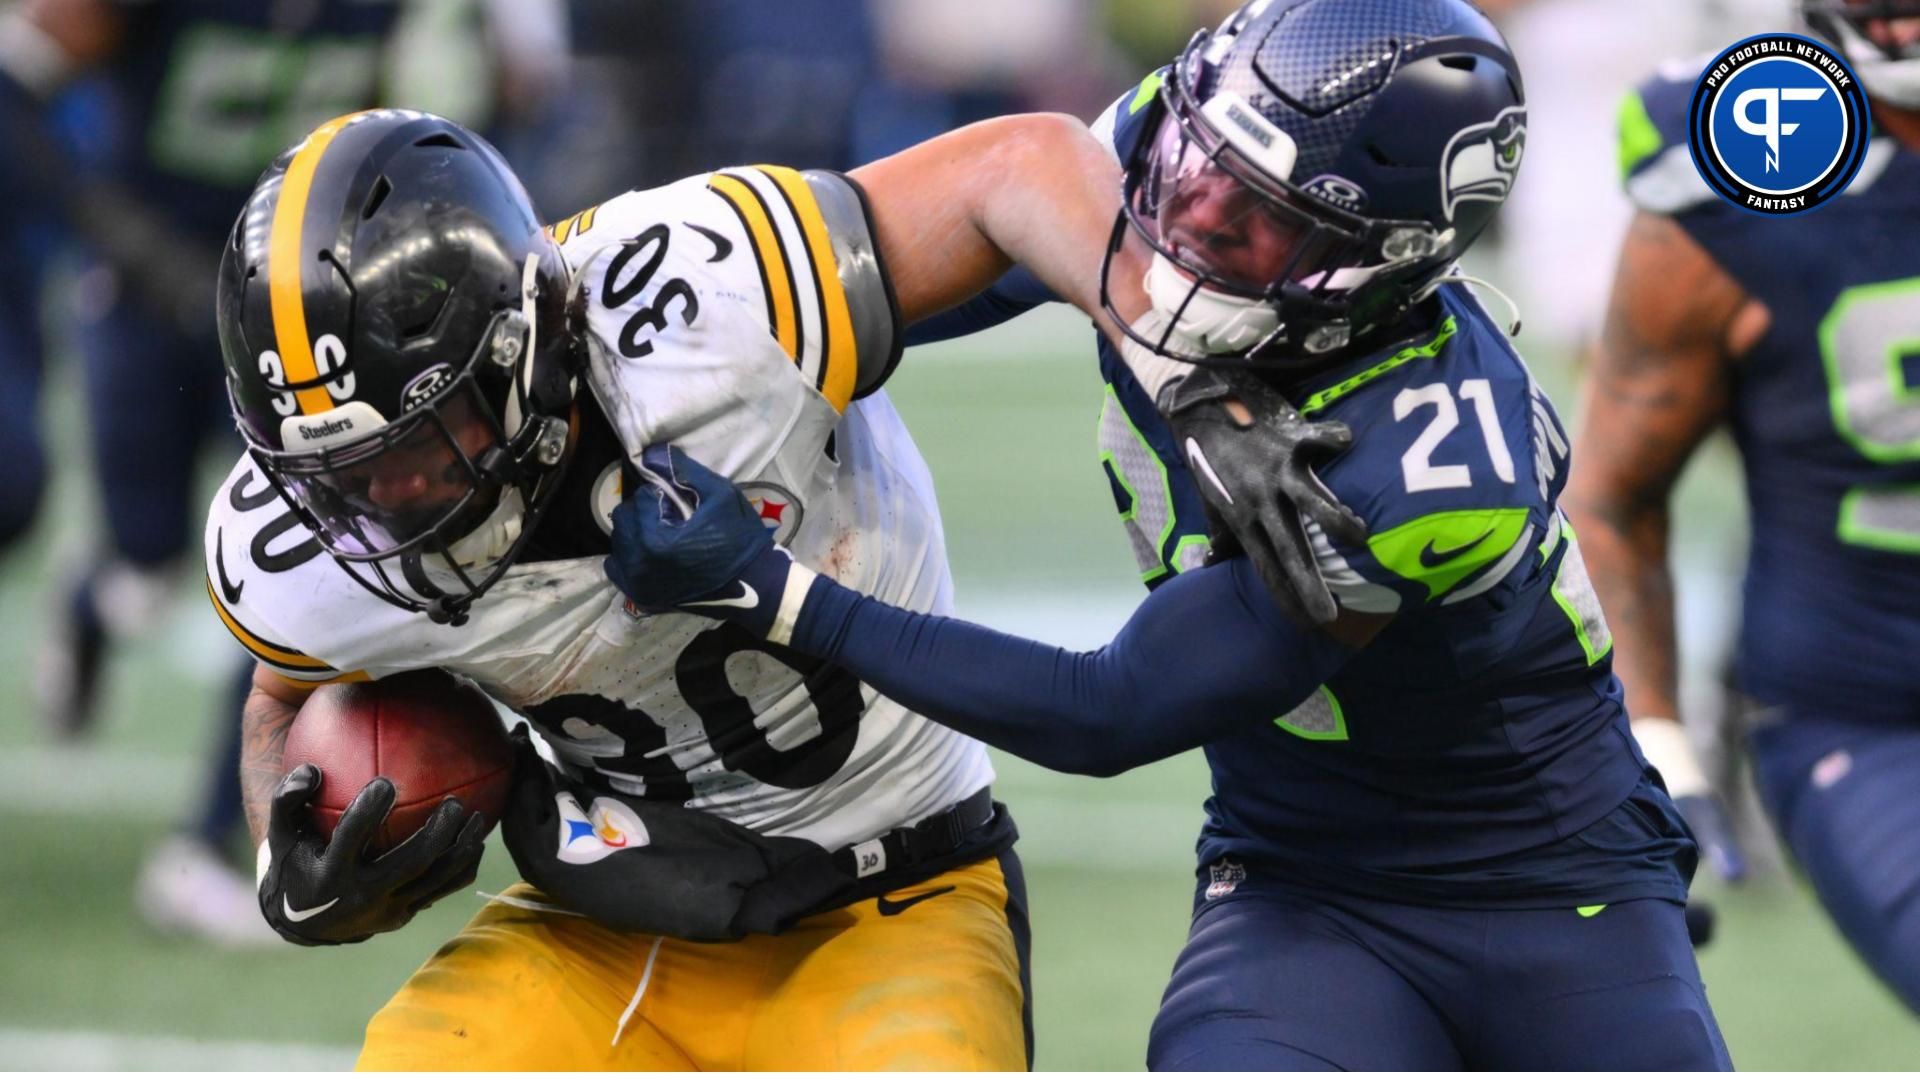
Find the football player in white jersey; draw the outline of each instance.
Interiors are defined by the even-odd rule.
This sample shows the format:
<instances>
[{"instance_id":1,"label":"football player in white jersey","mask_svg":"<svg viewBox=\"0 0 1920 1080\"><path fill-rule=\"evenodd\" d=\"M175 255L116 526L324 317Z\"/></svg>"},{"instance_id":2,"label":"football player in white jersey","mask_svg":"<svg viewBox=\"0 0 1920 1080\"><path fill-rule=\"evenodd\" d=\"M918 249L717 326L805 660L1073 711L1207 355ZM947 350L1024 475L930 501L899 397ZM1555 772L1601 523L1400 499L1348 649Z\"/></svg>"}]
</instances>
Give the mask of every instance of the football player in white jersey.
<instances>
[{"instance_id":1,"label":"football player in white jersey","mask_svg":"<svg viewBox=\"0 0 1920 1080\"><path fill-rule=\"evenodd\" d=\"M435 667L468 678L533 722L562 763L523 769L503 832L528 882L491 903L371 1021L360 1064L375 1068L1018 1068L1030 1063L1025 902L1008 814L987 793L992 771L981 745L912 713L841 672L713 618L636 610L603 571L611 509L648 474L641 448L671 441L739 482L781 544L849 586L913 610L947 612L951 594L937 508L924 464L880 387L899 357L902 326L972 295L1017 260L1115 334L1097 285L1118 196L1117 164L1076 120L1049 116L1007 117L958 131L847 175L766 167L731 169L617 197L543 230L513 173L490 146L458 125L416 112L376 111L331 120L273 162L240 215L222 264L218 317L234 414L249 448L213 501L206 533L209 593L220 618L260 663L245 719L244 785L260 858L262 911L285 938L309 945L364 940L473 879L481 827L450 799L413 838L375 862L358 845L394 801L390 783L368 784L328 845L302 823L319 778L310 765L282 776L281 747L299 704L320 684ZM1114 274L1116 311L1145 312L1134 272Z\"/></svg>"}]
</instances>

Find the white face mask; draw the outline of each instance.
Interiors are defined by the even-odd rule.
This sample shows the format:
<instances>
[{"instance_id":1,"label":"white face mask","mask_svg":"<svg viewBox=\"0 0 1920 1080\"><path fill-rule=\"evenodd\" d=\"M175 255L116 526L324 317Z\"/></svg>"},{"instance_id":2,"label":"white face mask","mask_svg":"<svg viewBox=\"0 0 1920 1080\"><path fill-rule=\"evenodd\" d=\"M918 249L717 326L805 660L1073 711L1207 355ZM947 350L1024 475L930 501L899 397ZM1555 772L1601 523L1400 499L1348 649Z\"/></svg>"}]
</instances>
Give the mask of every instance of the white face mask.
<instances>
[{"instance_id":1,"label":"white face mask","mask_svg":"<svg viewBox=\"0 0 1920 1080\"><path fill-rule=\"evenodd\" d=\"M1169 259L1156 251L1143 283L1155 311L1170 321L1180 312L1174 334L1202 353L1234 353L1244 351L1267 339L1281 326L1277 310L1265 302L1199 287Z\"/></svg>"}]
</instances>

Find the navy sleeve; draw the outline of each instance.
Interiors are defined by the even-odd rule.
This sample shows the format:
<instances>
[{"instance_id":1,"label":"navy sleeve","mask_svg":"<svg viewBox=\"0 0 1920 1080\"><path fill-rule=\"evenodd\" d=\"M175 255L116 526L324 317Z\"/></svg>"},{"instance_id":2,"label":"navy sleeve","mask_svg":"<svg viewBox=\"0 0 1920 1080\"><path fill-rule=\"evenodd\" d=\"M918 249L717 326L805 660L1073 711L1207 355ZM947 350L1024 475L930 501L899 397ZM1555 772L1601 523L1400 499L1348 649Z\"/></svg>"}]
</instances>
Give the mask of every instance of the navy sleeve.
<instances>
[{"instance_id":1,"label":"navy sleeve","mask_svg":"<svg viewBox=\"0 0 1920 1080\"><path fill-rule=\"evenodd\" d=\"M907 346L926 344L966 336L1006 322L1042 304L1055 302L1058 298L1025 267L1016 266L991 286L962 305L922 320L909 328L906 337Z\"/></svg>"},{"instance_id":2,"label":"navy sleeve","mask_svg":"<svg viewBox=\"0 0 1920 1080\"><path fill-rule=\"evenodd\" d=\"M1276 609L1244 557L1183 573L1151 594L1111 643L1090 652L1076 652L1003 634L959 619L911 612L876 601L820 576L811 586L791 644L838 664L903 705L970 736L1057 771L1108 776L1193 748L1244 725L1267 723L1293 709L1344 664L1353 652L1318 632L1297 627Z\"/></svg>"}]
</instances>

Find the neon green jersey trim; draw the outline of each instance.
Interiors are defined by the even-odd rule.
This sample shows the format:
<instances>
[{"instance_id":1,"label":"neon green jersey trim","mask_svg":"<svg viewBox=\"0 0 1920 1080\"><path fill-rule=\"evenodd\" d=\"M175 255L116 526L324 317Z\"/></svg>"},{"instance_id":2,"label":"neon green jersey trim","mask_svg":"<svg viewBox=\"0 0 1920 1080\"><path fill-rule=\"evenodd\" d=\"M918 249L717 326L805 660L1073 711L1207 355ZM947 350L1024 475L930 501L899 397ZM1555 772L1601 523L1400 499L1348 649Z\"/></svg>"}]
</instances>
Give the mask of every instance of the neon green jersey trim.
<instances>
[{"instance_id":1,"label":"neon green jersey trim","mask_svg":"<svg viewBox=\"0 0 1920 1080\"><path fill-rule=\"evenodd\" d=\"M1575 907L1576 913L1583 918L1590 918L1595 916L1605 910L1608 904L1599 904Z\"/></svg>"},{"instance_id":2,"label":"neon green jersey trim","mask_svg":"<svg viewBox=\"0 0 1920 1080\"><path fill-rule=\"evenodd\" d=\"M1413 360L1433 357L1456 332L1457 322L1453 316L1448 316L1441 325L1435 338L1424 345L1410 347L1334 385L1313 394L1300 409L1301 414L1310 414L1323 409L1335 401L1387 373Z\"/></svg>"},{"instance_id":3,"label":"neon green jersey trim","mask_svg":"<svg viewBox=\"0 0 1920 1080\"><path fill-rule=\"evenodd\" d=\"M1630 90L1621 101L1617 114L1618 161L1621 180L1625 181L1637 165L1662 149L1663 140L1647 111L1643 100L1638 90Z\"/></svg>"},{"instance_id":4,"label":"neon green jersey trim","mask_svg":"<svg viewBox=\"0 0 1920 1080\"><path fill-rule=\"evenodd\" d=\"M1314 692L1323 698L1332 720L1330 728L1323 730L1314 730L1290 721L1289 717L1312 709L1312 699L1287 714L1273 719L1276 726L1298 737L1314 741L1348 741L1349 737L1343 709L1337 698L1329 688L1323 685Z\"/></svg>"},{"instance_id":5,"label":"neon green jersey trim","mask_svg":"<svg viewBox=\"0 0 1920 1080\"><path fill-rule=\"evenodd\" d=\"M1898 496L1920 499L1920 485L1878 488L1851 487L1842 497L1837 520L1836 534L1844 543L1904 554L1920 554L1920 536L1904 531L1873 526L1864 520L1860 504L1871 496Z\"/></svg>"},{"instance_id":6,"label":"neon green jersey trim","mask_svg":"<svg viewBox=\"0 0 1920 1080\"><path fill-rule=\"evenodd\" d=\"M1823 364L1828 379L1830 413L1837 432L1862 455L1874 462L1887 463L1910 461L1920 456L1920 440L1897 444L1874 441L1856 430L1848 415L1846 374L1841 371L1837 339L1840 324L1854 303L1910 295L1920 290L1920 276L1853 287L1843 291L1819 324L1818 332ZM1903 404L1912 401L1920 392L1906 385L1901 359L1912 342L1896 341L1886 346L1886 366L1895 399Z\"/></svg>"},{"instance_id":7,"label":"neon green jersey trim","mask_svg":"<svg viewBox=\"0 0 1920 1080\"><path fill-rule=\"evenodd\" d=\"M1102 408L1115 410L1127 429L1159 471L1161 496L1164 502L1165 523L1158 536L1153 540L1154 550L1161 560L1161 564L1142 573L1143 582L1151 582L1178 570L1166 563L1166 547L1177 525L1171 482L1167 467L1120 403L1112 384L1107 384ZM1140 505L1141 494L1126 477L1115 455L1110 451L1102 450L1098 459L1106 464L1118 482L1129 495L1129 509L1119 515L1123 522L1134 520Z\"/></svg>"},{"instance_id":8,"label":"neon green jersey trim","mask_svg":"<svg viewBox=\"0 0 1920 1080\"><path fill-rule=\"evenodd\" d=\"M1142 82L1128 105L1128 114L1132 115L1152 101L1157 94L1164 81L1162 73L1157 71L1148 75Z\"/></svg>"},{"instance_id":9,"label":"neon green jersey trim","mask_svg":"<svg viewBox=\"0 0 1920 1080\"><path fill-rule=\"evenodd\" d=\"M1524 508L1492 508L1437 512L1369 537L1367 543L1375 559L1384 567L1402 578L1427 586L1430 600L1439 598L1464 579L1507 554L1525 531L1529 511Z\"/></svg>"}]
</instances>

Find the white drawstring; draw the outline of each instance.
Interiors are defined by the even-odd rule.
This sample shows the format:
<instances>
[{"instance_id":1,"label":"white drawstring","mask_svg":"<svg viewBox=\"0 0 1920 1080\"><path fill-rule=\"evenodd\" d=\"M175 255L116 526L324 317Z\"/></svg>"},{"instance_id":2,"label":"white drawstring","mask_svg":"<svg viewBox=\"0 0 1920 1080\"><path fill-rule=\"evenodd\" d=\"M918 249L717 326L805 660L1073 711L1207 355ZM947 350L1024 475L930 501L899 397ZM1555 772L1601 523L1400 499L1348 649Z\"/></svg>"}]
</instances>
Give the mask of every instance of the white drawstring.
<instances>
[{"instance_id":1,"label":"white drawstring","mask_svg":"<svg viewBox=\"0 0 1920 1080\"><path fill-rule=\"evenodd\" d=\"M625 1028L644 998L664 936L658 936L649 951L645 965L633 997L619 1019L612 1041L611 1046L616 1046L624 1033Z\"/></svg>"},{"instance_id":2,"label":"white drawstring","mask_svg":"<svg viewBox=\"0 0 1920 1080\"><path fill-rule=\"evenodd\" d=\"M1461 273L1455 272L1436 277L1413 296L1414 303L1423 302L1429 298L1444 284L1455 283L1479 286L1496 296L1508 307L1511 318L1507 331L1509 337L1517 336L1521 328L1521 315L1517 303L1496 286L1482 279Z\"/></svg>"},{"instance_id":3,"label":"white drawstring","mask_svg":"<svg viewBox=\"0 0 1920 1080\"><path fill-rule=\"evenodd\" d=\"M476 889L476 895L487 900L526 910L567 915L577 917L584 917L579 913L553 905L527 899L499 894L492 894Z\"/></svg>"}]
</instances>

